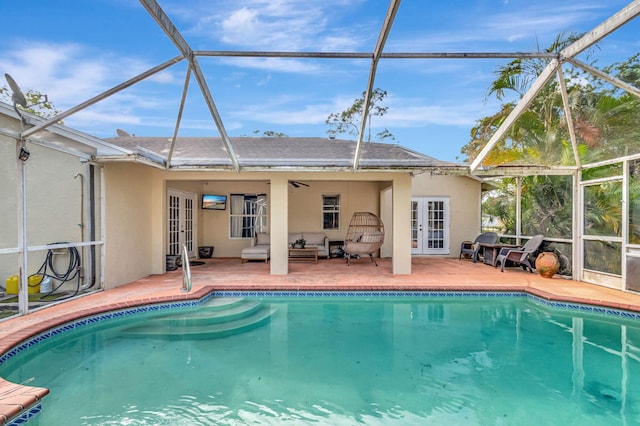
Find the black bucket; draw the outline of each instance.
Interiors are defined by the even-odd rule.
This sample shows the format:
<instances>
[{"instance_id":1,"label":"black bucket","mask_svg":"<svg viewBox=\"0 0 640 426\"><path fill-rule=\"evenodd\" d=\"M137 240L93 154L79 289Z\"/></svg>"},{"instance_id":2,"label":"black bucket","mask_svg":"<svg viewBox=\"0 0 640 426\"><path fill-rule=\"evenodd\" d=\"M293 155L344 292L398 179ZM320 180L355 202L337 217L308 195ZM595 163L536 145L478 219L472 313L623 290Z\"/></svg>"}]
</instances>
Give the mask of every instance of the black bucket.
<instances>
[{"instance_id":1,"label":"black bucket","mask_svg":"<svg viewBox=\"0 0 640 426\"><path fill-rule=\"evenodd\" d=\"M181 266L181 256L179 255L167 255L166 258L166 270L169 271L173 271L177 269L177 268Z\"/></svg>"},{"instance_id":2,"label":"black bucket","mask_svg":"<svg viewBox=\"0 0 640 426\"><path fill-rule=\"evenodd\" d=\"M211 258L214 250L214 246L202 246L198 248L199 259L200 258Z\"/></svg>"}]
</instances>

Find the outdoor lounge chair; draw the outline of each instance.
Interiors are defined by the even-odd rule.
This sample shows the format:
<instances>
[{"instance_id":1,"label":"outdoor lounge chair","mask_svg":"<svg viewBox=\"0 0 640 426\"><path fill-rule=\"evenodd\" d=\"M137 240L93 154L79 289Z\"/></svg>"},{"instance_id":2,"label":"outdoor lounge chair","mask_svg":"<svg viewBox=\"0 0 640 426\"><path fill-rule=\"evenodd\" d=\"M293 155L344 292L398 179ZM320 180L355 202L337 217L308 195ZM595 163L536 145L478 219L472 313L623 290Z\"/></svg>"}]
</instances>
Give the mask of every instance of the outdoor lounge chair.
<instances>
[{"instance_id":1,"label":"outdoor lounge chair","mask_svg":"<svg viewBox=\"0 0 640 426\"><path fill-rule=\"evenodd\" d=\"M525 245L520 248L507 248L509 247L502 248L496 259L496 268L498 263L501 263L501 272L504 272L504 268L507 261L510 261L521 266L525 270L527 270L532 273L533 266L531 264L529 260L529 255L535 252L541 244L543 240L543 235L539 234L529 239Z\"/></svg>"},{"instance_id":2,"label":"outdoor lounge chair","mask_svg":"<svg viewBox=\"0 0 640 426\"><path fill-rule=\"evenodd\" d=\"M497 233L493 232L486 232L477 236L473 242L469 241L465 241L461 243L460 253L459 256L459 261L463 255L469 255L474 263L478 262L478 258L481 247L480 248L480 243L491 244L495 244L498 239Z\"/></svg>"},{"instance_id":3,"label":"outdoor lounge chair","mask_svg":"<svg viewBox=\"0 0 640 426\"><path fill-rule=\"evenodd\" d=\"M358 257L361 255L368 255L373 263L378 266L373 256L380 248L384 241L384 226L382 221L375 214L367 212L355 212L351 219L347 233L343 250L347 261L347 265L350 266L349 261L351 257Z\"/></svg>"}]
</instances>

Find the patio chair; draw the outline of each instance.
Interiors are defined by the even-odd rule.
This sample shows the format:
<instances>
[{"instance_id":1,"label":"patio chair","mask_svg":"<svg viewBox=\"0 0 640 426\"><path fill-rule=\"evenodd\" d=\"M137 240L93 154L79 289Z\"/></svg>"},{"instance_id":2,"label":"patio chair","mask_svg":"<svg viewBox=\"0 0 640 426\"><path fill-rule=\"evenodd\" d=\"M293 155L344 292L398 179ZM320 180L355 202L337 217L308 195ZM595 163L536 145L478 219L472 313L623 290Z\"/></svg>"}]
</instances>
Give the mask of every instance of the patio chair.
<instances>
[{"instance_id":1,"label":"patio chair","mask_svg":"<svg viewBox=\"0 0 640 426\"><path fill-rule=\"evenodd\" d=\"M496 259L496 267L499 262L501 265L501 272L504 272L504 268L507 261L510 261L516 264L516 266L520 265L523 269L533 273L533 267L529 259L529 255L537 251L543 240L543 235L539 234L528 240L525 245L520 248L507 248L509 247L502 248Z\"/></svg>"},{"instance_id":2,"label":"patio chair","mask_svg":"<svg viewBox=\"0 0 640 426\"><path fill-rule=\"evenodd\" d=\"M349 262L351 257L357 258L361 255L368 255L373 263L378 266L373 256L380 248L384 241L384 226L382 220L378 218L375 214L367 212L355 212L352 217L348 228L343 249L348 266L350 266Z\"/></svg>"},{"instance_id":3,"label":"patio chair","mask_svg":"<svg viewBox=\"0 0 640 426\"><path fill-rule=\"evenodd\" d=\"M493 232L486 232L478 235L473 242L469 241L462 241L460 250L459 261L463 255L470 255L473 263L477 263L479 254L481 248L480 243L491 244L495 244L498 239L497 233Z\"/></svg>"}]
</instances>

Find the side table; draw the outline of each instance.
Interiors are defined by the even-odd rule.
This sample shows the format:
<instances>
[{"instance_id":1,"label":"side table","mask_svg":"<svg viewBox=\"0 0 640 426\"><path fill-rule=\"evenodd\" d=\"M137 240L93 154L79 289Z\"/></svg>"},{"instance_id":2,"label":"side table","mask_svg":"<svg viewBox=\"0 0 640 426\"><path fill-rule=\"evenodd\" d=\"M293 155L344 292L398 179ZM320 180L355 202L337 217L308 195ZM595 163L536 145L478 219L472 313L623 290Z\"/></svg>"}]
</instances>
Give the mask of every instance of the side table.
<instances>
[{"instance_id":1,"label":"side table","mask_svg":"<svg viewBox=\"0 0 640 426\"><path fill-rule=\"evenodd\" d=\"M519 247L518 245L508 244L491 244L481 243L479 244L483 251L483 263L495 267L496 265L497 258L502 248L515 248Z\"/></svg>"},{"instance_id":2,"label":"side table","mask_svg":"<svg viewBox=\"0 0 640 426\"><path fill-rule=\"evenodd\" d=\"M336 251L340 248L344 246L344 241L338 240L334 241L329 241L329 253L331 258L339 257L336 255Z\"/></svg>"}]
</instances>

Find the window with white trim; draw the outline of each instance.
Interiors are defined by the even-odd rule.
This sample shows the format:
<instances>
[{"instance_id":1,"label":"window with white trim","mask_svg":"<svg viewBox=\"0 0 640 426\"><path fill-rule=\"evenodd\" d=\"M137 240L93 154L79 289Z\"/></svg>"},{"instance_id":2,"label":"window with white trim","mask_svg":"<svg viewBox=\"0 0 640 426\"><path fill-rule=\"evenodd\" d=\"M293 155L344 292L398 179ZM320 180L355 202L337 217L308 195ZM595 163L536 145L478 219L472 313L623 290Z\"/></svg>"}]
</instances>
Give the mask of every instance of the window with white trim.
<instances>
[{"instance_id":1,"label":"window with white trim","mask_svg":"<svg viewBox=\"0 0 640 426\"><path fill-rule=\"evenodd\" d=\"M230 238L249 238L255 236L256 232L266 232L267 226L267 194L230 194Z\"/></svg>"},{"instance_id":2,"label":"window with white trim","mask_svg":"<svg viewBox=\"0 0 640 426\"><path fill-rule=\"evenodd\" d=\"M323 230L340 230L340 194L331 194L329 195L322 195L323 226Z\"/></svg>"}]
</instances>

